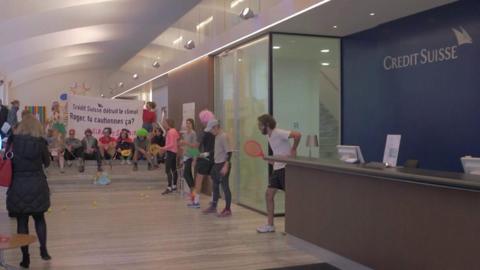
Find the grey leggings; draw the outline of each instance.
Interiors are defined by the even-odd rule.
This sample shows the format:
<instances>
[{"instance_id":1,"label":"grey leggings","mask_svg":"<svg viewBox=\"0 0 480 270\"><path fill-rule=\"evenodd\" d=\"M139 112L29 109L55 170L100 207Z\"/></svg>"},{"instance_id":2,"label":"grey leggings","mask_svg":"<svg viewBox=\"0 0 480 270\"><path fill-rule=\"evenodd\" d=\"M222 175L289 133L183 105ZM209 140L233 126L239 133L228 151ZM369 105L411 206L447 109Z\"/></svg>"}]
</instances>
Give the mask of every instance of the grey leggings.
<instances>
[{"instance_id":1,"label":"grey leggings","mask_svg":"<svg viewBox=\"0 0 480 270\"><path fill-rule=\"evenodd\" d=\"M214 164L211 175L212 176L213 184L213 193L212 206L215 207L217 206L217 203L220 196L220 185L221 185L224 193L226 204L225 209L230 209L232 197L231 199L231 193L229 185L229 180L230 168L225 176L221 175L221 171L225 163L217 163L219 164Z\"/></svg>"}]
</instances>

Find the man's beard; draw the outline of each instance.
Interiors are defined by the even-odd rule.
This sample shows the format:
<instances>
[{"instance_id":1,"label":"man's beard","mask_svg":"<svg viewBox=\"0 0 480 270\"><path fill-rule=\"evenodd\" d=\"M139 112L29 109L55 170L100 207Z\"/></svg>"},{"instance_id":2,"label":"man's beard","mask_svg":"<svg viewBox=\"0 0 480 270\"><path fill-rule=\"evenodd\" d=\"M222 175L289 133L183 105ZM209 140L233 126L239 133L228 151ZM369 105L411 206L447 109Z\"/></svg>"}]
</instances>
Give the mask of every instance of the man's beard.
<instances>
[{"instance_id":1,"label":"man's beard","mask_svg":"<svg viewBox=\"0 0 480 270\"><path fill-rule=\"evenodd\" d=\"M261 129L261 133L264 135L267 135L268 133L268 131L266 127L264 127Z\"/></svg>"}]
</instances>

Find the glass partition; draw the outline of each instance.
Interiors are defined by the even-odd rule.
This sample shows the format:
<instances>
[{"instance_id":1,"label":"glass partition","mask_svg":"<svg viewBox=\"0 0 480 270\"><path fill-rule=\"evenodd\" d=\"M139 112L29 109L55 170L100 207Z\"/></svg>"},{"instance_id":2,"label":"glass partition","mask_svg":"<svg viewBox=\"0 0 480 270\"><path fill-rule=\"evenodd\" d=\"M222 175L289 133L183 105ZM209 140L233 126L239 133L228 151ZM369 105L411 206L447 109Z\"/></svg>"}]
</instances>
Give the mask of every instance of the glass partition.
<instances>
[{"instance_id":1,"label":"glass partition","mask_svg":"<svg viewBox=\"0 0 480 270\"><path fill-rule=\"evenodd\" d=\"M298 150L298 156L309 156L311 151L312 157L329 158L337 158L336 146L340 141L340 104L341 100L340 65L340 40L336 38L285 34L272 34L272 66L273 112L280 128L300 131L304 135ZM308 135L318 135L319 147L306 147L306 139Z\"/></svg>"},{"instance_id":2,"label":"glass partition","mask_svg":"<svg viewBox=\"0 0 480 270\"><path fill-rule=\"evenodd\" d=\"M261 143L267 149L266 138L262 136L257 127L257 116L268 112L268 37L264 37L250 43L223 53L215 57L215 111L223 127L233 140L235 152L232 161L232 169L230 181L235 201L246 206L262 211L266 211L264 195L268 180L267 164L261 159L249 157L243 152L243 145L246 140L252 139Z\"/></svg>"},{"instance_id":3,"label":"glass partition","mask_svg":"<svg viewBox=\"0 0 480 270\"><path fill-rule=\"evenodd\" d=\"M298 156L309 156L325 158L336 158L336 146L340 141L340 40L335 38L282 34L272 34L270 43L268 37L264 37L242 46L223 53L215 57L215 111L224 128L231 136L236 151L232 163L231 184L235 202L265 212L265 202L264 195L268 180L268 166L264 161L247 156L243 151L243 145L246 140L254 139L261 143L267 152L266 138L259 133L257 126L257 117L272 110L279 128L299 131L304 135L298 150ZM275 213L284 213L284 193L280 191L276 198ZM305 143L308 135L318 135L319 147L308 148ZM269 52L271 52L271 74L272 78L271 95L269 97ZM273 107L269 108L269 99Z\"/></svg>"}]
</instances>

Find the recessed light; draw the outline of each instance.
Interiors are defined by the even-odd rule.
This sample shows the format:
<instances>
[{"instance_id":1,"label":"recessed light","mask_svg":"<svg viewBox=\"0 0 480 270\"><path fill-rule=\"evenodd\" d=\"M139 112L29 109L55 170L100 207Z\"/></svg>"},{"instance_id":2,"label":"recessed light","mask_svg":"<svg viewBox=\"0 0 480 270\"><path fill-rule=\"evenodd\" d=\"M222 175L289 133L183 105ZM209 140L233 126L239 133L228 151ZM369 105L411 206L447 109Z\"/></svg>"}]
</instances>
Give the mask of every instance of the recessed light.
<instances>
[{"instance_id":1,"label":"recessed light","mask_svg":"<svg viewBox=\"0 0 480 270\"><path fill-rule=\"evenodd\" d=\"M272 48L275 50L277 50L281 48L280 46L273 46Z\"/></svg>"},{"instance_id":2,"label":"recessed light","mask_svg":"<svg viewBox=\"0 0 480 270\"><path fill-rule=\"evenodd\" d=\"M199 23L196 27L196 29L197 31L204 27L213 21L213 16L211 16L209 17L203 21Z\"/></svg>"},{"instance_id":3,"label":"recessed light","mask_svg":"<svg viewBox=\"0 0 480 270\"><path fill-rule=\"evenodd\" d=\"M321 53L328 53L331 51L328 49L323 49L322 48Z\"/></svg>"},{"instance_id":4,"label":"recessed light","mask_svg":"<svg viewBox=\"0 0 480 270\"><path fill-rule=\"evenodd\" d=\"M321 65L324 66L330 66L330 63L328 62L322 62Z\"/></svg>"},{"instance_id":5,"label":"recessed light","mask_svg":"<svg viewBox=\"0 0 480 270\"><path fill-rule=\"evenodd\" d=\"M179 37L172 42L175 46L176 45L182 41L183 41L183 36L181 36Z\"/></svg>"},{"instance_id":6,"label":"recessed light","mask_svg":"<svg viewBox=\"0 0 480 270\"><path fill-rule=\"evenodd\" d=\"M139 75L136 73L132 75L132 78L135 80L139 78Z\"/></svg>"},{"instance_id":7,"label":"recessed light","mask_svg":"<svg viewBox=\"0 0 480 270\"><path fill-rule=\"evenodd\" d=\"M159 68L160 67L160 63L158 61L154 61L152 64L153 67L155 68Z\"/></svg>"},{"instance_id":8,"label":"recessed light","mask_svg":"<svg viewBox=\"0 0 480 270\"><path fill-rule=\"evenodd\" d=\"M233 8L245 0L235 0L231 2L230 7L230 8L234 9Z\"/></svg>"},{"instance_id":9,"label":"recessed light","mask_svg":"<svg viewBox=\"0 0 480 270\"><path fill-rule=\"evenodd\" d=\"M339 27L336 25L334 25L333 28L336 29Z\"/></svg>"},{"instance_id":10,"label":"recessed light","mask_svg":"<svg viewBox=\"0 0 480 270\"><path fill-rule=\"evenodd\" d=\"M368 14L371 16L375 16L375 13L371 12L373 13Z\"/></svg>"},{"instance_id":11,"label":"recessed light","mask_svg":"<svg viewBox=\"0 0 480 270\"><path fill-rule=\"evenodd\" d=\"M123 82L119 82L118 85L118 87L122 88L123 86L124 88L124 83Z\"/></svg>"},{"instance_id":12,"label":"recessed light","mask_svg":"<svg viewBox=\"0 0 480 270\"><path fill-rule=\"evenodd\" d=\"M240 59L239 57L238 62L242 62L243 61L241 57Z\"/></svg>"}]
</instances>

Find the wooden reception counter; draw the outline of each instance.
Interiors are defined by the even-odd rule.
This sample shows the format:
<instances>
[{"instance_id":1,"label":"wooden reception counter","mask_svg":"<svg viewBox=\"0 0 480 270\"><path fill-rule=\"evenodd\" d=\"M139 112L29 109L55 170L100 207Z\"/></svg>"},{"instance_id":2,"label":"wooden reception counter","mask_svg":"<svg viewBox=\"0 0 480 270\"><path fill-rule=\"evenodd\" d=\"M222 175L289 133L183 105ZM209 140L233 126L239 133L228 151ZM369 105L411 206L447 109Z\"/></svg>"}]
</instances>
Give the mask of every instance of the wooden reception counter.
<instances>
[{"instance_id":1,"label":"wooden reception counter","mask_svg":"<svg viewBox=\"0 0 480 270\"><path fill-rule=\"evenodd\" d=\"M286 229L287 233L365 265L374 269L398 270L413 269L480 269L480 177L463 174L403 168L379 168L362 165L345 164L336 161L318 160L302 158L289 158L267 157L268 160L287 162L286 177Z\"/></svg>"}]
</instances>

